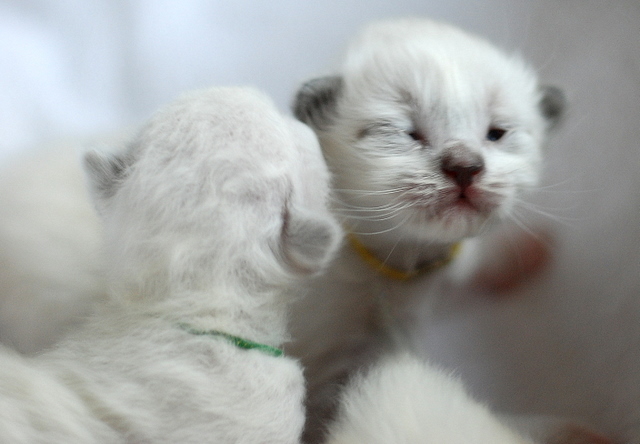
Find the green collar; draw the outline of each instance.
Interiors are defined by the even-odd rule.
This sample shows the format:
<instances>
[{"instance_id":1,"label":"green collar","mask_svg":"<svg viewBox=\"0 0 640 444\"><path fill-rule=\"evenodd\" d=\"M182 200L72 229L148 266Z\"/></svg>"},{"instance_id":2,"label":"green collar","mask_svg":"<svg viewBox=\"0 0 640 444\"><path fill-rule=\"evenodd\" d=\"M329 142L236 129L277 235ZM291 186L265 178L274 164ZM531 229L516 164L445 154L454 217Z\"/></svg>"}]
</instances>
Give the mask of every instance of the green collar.
<instances>
[{"instance_id":1,"label":"green collar","mask_svg":"<svg viewBox=\"0 0 640 444\"><path fill-rule=\"evenodd\" d=\"M222 332L215 330L199 330L186 323L178 323L178 326L190 334L200 336L208 336L224 338L239 348L249 350L258 350L270 356L279 357L283 356L283 352L281 349L264 344L262 344L245 339Z\"/></svg>"}]
</instances>

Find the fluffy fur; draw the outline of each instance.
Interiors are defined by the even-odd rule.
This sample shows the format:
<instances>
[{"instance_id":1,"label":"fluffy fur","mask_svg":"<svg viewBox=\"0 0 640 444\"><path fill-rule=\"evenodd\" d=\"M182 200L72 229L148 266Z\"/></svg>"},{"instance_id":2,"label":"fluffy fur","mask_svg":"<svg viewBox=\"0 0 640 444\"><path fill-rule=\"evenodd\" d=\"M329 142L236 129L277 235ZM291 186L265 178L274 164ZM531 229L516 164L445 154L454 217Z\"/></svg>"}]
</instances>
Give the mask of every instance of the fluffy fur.
<instances>
[{"instance_id":1,"label":"fluffy fur","mask_svg":"<svg viewBox=\"0 0 640 444\"><path fill-rule=\"evenodd\" d=\"M459 380L446 372L419 360L408 354L387 356L370 370L354 379L345 390L340 403L338 419L329 429L327 444L434 444L438 443L455 444L532 444L531 440L516 433L500 422L490 410L470 397Z\"/></svg>"},{"instance_id":2,"label":"fluffy fur","mask_svg":"<svg viewBox=\"0 0 640 444\"><path fill-rule=\"evenodd\" d=\"M286 340L286 314L300 278L322 271L339 243L340 229L327 210L328 174L313 133L298 122L283 119L264 96L251 90L229 88L198 91L183 98L156 114L124 151L114 155L88 153L85 162L99 212L104 220L108 277L113 297L88 323L51 351L30 360L4 351L0 358L0 442L43 443L181 442L298 443L304 419L302 370L296 361L240 348L222 337L192 334L180 325L201 331L216 330L276 347Z\"/></svg>"},{"instance_id":3,"label":"fluffy fur","mask_svg":"<svg viewBox=\"0 0 640 444\"><path fill-rule=\"evenodd\" d=\"M100 258L101 224L89 199L77 153L72 148L74 144L69 142L50 147L14 160L0 172L0 341L23 353L35 353L57 342L64 332L83 322L98 300L103 300L106 294L105 282L101 273L102 266Z\"/></svg>"},{"instance_id":4,"label":"fluffy fur","mask_svg":"<svg viewBox=\"0 0 640 444\"><path fill-rule=\"evenodd\" d=\"M533 188L539 180L543 144L547 130L561 117L562 97L558 90L539 86L535 73L518 57L506 55L486 41L448 25L420 19L406 19L372 24L352 43L338 74L309 81L299 91L294 106L296 116L314 128L334 177L335 211L348 229L382 262L409 273L447 256L453 243L479 234L512 215L524 191ZM307 370L309 389L306 440L317 443L327 419L331 417L338 391L354 370L370 362L380 352L404 342L398 331L393 331L392 324L415 309L415 305L428 294L447 294L450 285L472 280L484 258L468 241L461 257L445 274L422 276L406 282L394 281L376 272L346 245L328 274L314 282L312 294L295 307L293 330L296 341L289 350L302 359Z\"/></svg>"},{"instance_id":5,"label":"fluffy fur","mask_svg":"<svg viewBox=\"0 0 640 444\"><path fill-rule=\"evenodd\" d=\"M336 421L328 426L326 444L531 444L535 443L556 444L613 444L610 440L577 423L570 423L554 417L509 416L497 415L486 406L470 396L459 378L447 371L407 353L398 353L385 356L368 370L361 372L352 379L341 394Z\"/></svg>"},{"instance_id":6,"label":"fluffy fur","mask_svg":"<svg viewBox=\"0 0 640 444\"><path fill-rule=\"evenodd\" d=\"M295 110L298 117L311 125L320 137L327 161L335 174L336 213L380 259L400 269L411 270L446 254L452 242L478 233L511 214L524 190L532 187L538 179L542 144L546 129L561 116L562 100L557 90L540 88L533 72L519 58L505 55L488 43L449 26L424 20L379 23L366 30L352 45L339 74L308 82L296 97ZM426 294L449 295L453 281L460 289L486 254L467 240L462 255L444 276L421 277L407 282L394 282L380 276L345 246L327 278L314 282L311 296L296 307L293 317L296 341L289 350L304 360L310 390L307 440L317 441L332 411L340 387L356 369L371 362L378 353L393 346L395 331L390 335L389 320L405 317ZM70 261L61 263L57 280L47 279L33 263L50 263L49 248L33 248L32 261L20 270L18 282L2 282L4 294L12 294L16 285L32 281L32 291L23 299L6 302L16 311L23 307L48 305L50 288L60 282L93 281ZM62 324L91 309L90 303L77 310L58 310L60 318L0 321L0 337L24 351L33 351L56 339ZM90 243L76 242L74 231L39 218L41 209L32 207L37 215L19 219L8 209L5 217L28 232L37 232L39 236L62 240L81 249L80 263L91 266ZM66 180L80 186L74 172L38 191L44 196L67 191ZM75 225L90 226L93 222L87 214L85 200L75 199ZM20 253L23 244L4 251L9 259ZM491 282L496 273L481 276L491 287L502 284ZM98 281L85 297L87 301L101 288ZM508 130L497 140L500 130Z\"/></svg>"}]
</instances>

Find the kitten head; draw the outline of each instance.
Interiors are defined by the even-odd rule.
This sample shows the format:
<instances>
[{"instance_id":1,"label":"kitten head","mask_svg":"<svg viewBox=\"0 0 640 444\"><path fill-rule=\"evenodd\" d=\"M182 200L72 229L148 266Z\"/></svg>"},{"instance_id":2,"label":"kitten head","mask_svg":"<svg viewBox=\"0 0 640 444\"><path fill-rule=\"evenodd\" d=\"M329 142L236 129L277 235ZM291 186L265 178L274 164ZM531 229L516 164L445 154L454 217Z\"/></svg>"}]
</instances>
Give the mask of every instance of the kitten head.
<instances>
[{"instance_id":1,"label":"kitten head","mask_svg":"<svg viewBox=\"0 0 640 444\"><path fill-rule=\"evenodd\" d=\"M347 216L350 225L358 232L391 232L405 239L432 241L453 241L476 234L485 227L509 215L521 192L537 183L540 172L541 150L546 130L561 116L563 101L558 89L539 87L535 74L520 58L506 55L487 42L451 26L426 20L410 19L372 24L351 44L339 75L309 81L298 93L294 106L296 116L313 127L320 138L327 162L334 173L336 193L342 203L339 210Z\"/></svg>"},{"instance_id":2,"label":"kitten head","mask_svg":"<svg viewBox=\"0 0 640 444\"><path fill-rule=\"evenodd\" d=\"M282 117L266 97L252 89L216 88L189 94L158 112L142 130L126 150L114 155L87 153L85 164L98 208L105 221L111 280L121 292L155 296L183 291L205 291L213 285L269 286L289 282L289 278L316 273L327 264L339 241L339 228L326 207L329 176L313 132L299 122Z\"/></svg>"}]
</instances>

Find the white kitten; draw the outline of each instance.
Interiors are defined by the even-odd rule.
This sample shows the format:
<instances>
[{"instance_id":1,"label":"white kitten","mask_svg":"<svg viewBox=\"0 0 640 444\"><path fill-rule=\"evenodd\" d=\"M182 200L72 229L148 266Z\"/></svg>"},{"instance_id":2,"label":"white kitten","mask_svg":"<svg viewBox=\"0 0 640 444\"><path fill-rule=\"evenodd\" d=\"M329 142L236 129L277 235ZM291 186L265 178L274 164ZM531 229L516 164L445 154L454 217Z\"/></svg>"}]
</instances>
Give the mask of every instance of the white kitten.
<instances>
[{"instance_id":1,"label":"white kitten","mask_svg":"<svg viewBox=\"0 0 640 444\"><path fill-rule=\"evenodd\" d=\"M327 444L525 444L533 441L516 433L500 422L488 408L470 397L459 380L446 372L421 361L410 355L389 355L365 373L353 379L341 397L338 418L329 428Z\"/></svg>"},{"instance_id":2,"label":"white kitten","mask_svg":"<svg viewBox=\"0 0 640 444\"><path fill-rule=\"evenodd\" d=\"M385 356L366 371L362 371L351 380L341 394L336 420L328 426L326 444L530 444L534 443L557 444L614 444L610 440L577 423L549 417L513 416L498 415L468 394L462 382L449 372L407 353L397 353Z\"/></svg>"},{"instance_id":3,"label":"white kitten","mask_svg":"<svg viewBox=\"0 0 640 444\"><path fill-rule=\"evenodd\" d=\"M24 353L34 353L56 342L65 331L84 321L87 314L92 311L97 300L104 299L106 291L100 258L101 230L100 223L87 193L78 154L73 150L73 143L68 142L43 149L10 162L0 173L0 341Z\"/></svg>"},{"instance_id":4,"label":"white kitten","mask_svg":"<svg viewBox=\"0 0 640 444\"><path fill-rule=\"evenodd\" d=\"M351 45L338 75L312 80L300 89L294 105L295 115L315 129L334 178L335 210L350 233L352 245L346 245L328 273L314 282L312 294L296 305L292 328L296 341L289 350L304 361L309 387L307 441L317 442L327 418L331 418L337 393L352 372L388 347L394 347L390 320L407 314L428 294L446 294L451 283L467 280L479 262L473 249L466 245L461 258L440 280L427 272L449 260L457 242L480 233L501 220L509 217L524 191L533 187L539 179L542 147L547 129L560 116L562 97L556 89L541 89L533 71L518 57L508 56L483 40L448 25L420 19L406 19L372 24Z\"/></svg>"},{"instance_id":5,"label":"white kitten","mask_svg":"<svg viewBox=\"0 0 640 444\"><path fill-rule=\"evenodd\" d=\"M299 93L296 105L297 116L311 124L321 138L325 155L335 175L336 211L377 260L409 275L449 257L452 245L460 238L474 235L508 215L524 189L535 185L539 172L540 148L547 124L559 116L559 102L554 90L539 90L535 76L519 58L505 56L489 44L449 26L422 20L383 23L370 28L354 43L339 75L311 82ZM304 360L311 393L308 438L316 437L330 415L341 383L359 366L390 345L389 318L411 311L415 301L429 294L448 294L451 280L463 281L477 262L470 241L444 280L420 275L402 283L380 275L347 245L332 268L331 277L316 281L313 292L293 315L297 341L292 351ZM34 351L56 340L66 323L92 308L86 303L76 310L69 309L104 292L98 278L86 270L97 269L93 252L97 231L86 200L70 198L67 207L48 210L57 218L63 212L66 227L42 216L42 208L19 196L2 205L6 222L0 221L0 239L13 237L7 226L19 225L23 234L20 242L0 252L9 260L29 255L30 260L8 270L4 279L0 270L0 286L7 310L0 311L0 338L24 351ZM33 316L33 320L19 315L50 304L52 288L67 287L80 289L61 301L56 318ZM44 200L51 195L68 193L68 187L81 187L77 168L57 178L35 192ZM27 178L15 178L14 182L5 183L10 197L15 186ZM55 262L56 275L41 272ZM33 233L46 240L33 246ZM76 237L77 227L82 228L84 242ZM29 293L15 291L29 283ZM13 208L26 208L29 214L17 212ZM26 160L27 167L42 159Z\"/></svg>"},{"instance_id":6,"label":"white kitten","mask_svg":"<svg viewBox=\"0 0 640 444\"><path fill-rule=\"evenodd\" d=\"M85 163L105 228L108 278L114 297L91 320L53 350L30 359L2 352L0 361L0 441L10 443L216 442L259 443L298 443L304 420L302 371L296 360L280 357L278 347L287 339L286 324L287 307L296 294L294 283L325 268L338 245L341 231L326 207L328 174L313 133L301 123L281 118L270 101L253 90L225 88L193 92L157 113L124 152L113 155L89 153Z\"/></svg>"}]
</instances>

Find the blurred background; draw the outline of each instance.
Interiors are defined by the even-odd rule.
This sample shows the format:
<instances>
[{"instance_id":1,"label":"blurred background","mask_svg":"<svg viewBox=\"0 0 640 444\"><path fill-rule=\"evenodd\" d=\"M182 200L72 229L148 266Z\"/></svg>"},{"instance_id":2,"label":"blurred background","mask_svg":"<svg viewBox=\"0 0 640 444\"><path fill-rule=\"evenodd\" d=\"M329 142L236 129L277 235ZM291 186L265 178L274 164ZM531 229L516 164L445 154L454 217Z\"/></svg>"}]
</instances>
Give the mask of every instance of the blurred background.
<instances>
[{"instance_id":1,"label":"blurred background","mask_svg":"<svg viewBox=\"0 0 640 444\"><path fill-rule=\"evenodd\" d=\"M183 90L215 84L252 84L269 92L283 108L287 108L292 94L300 82L314 75L330 71L339 58L347 40L365 23L375 19L409 15L424 15L449 21L485 35L501 45L524 52L544 69L557 58L562 58L566 36L558 34L560 22L570 19L574 22L565 34L583 38L583 33L607 29L595 19L600 14L631 21L627 8L600 6L600 2L550 2L544 7L537 1L406 0L390 2L383 0L366 1L336 0L309 3L292 0L257 1L151 0L1 0L0 5L0 130L0 156L61 134L93 133L119 127L139 120ZM569 10L562 21L544 12L545 8ZM576 16L595 9L599 11L585 23L576 23ZM548 33L553 35L542 44L537 40ZM573 3L573 8L556 6Z\"/></svg>"},{"instance_id":2,"label":"blurred background","mask_svg":"<svg viewBox=\"0 0 640 444\"><path fill-rule=\"evenodd\" d=\"M219 0L0 0L0 165L53 139L106 133L136 124L184 90L213 85L254 85L268 92L285 112L299 83L311 77L333 71L347 42L363 24L375 19L416 15L445 20L482 35L510 51L520 52L535 66L544 82L564 88L569 103L568 116L548 147L545 183L530 203L558 238L558 249L552 270L504 300L486 300L455 310L416 332L429 355L463 376L475 394L500 409L514 412L571 415L616 438L640 441L640 4L639 0L393 0L302 2L298 0L243 1Z\"/></svg>"}]
</instances>

